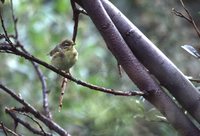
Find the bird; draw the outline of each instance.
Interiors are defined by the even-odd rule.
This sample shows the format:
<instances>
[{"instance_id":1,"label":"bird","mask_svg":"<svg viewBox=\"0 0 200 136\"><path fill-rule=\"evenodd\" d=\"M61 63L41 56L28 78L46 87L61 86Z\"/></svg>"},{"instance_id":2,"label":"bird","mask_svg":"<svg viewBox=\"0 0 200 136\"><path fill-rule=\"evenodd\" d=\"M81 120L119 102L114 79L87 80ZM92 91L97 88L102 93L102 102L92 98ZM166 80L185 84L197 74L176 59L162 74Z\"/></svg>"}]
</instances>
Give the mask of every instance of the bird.
<instances>
[{"instance_id":1,"label":"bird","mask_svg":"<svg viewBox=\"0 0 200 136\"><path fill-rule=\"evenodd\" d=\"M67 73L69 73L70 68L75 64L78 59L78 53L75 47L74 48L75 43L72 41L67 39L65 40L64 40L54 48L50 51L49 55L52 57L51 62L52 65L61 70L63 70Z\"/></svg>"},{"instance_id":2,"label":"bird","mask_svg":"<svg viewBox=\"0 0 200 136\"><path fill-rule=\"evenodd\" d=\"M52 58L51 60L51 64L57 68L64 71L65 72L69 75L71 76L70 72L70 68L75 64L78 59L78 53L75 47L74 48L75 43L71 40L65 39L67 40L62 41L61 43L57 45L51 50L49 54ZM67 83L67 78L63 78L61 85L61 93L59 99L59 113L61 110L62 106L62 102L64 93Z\"/></svg>"}]
</instances>

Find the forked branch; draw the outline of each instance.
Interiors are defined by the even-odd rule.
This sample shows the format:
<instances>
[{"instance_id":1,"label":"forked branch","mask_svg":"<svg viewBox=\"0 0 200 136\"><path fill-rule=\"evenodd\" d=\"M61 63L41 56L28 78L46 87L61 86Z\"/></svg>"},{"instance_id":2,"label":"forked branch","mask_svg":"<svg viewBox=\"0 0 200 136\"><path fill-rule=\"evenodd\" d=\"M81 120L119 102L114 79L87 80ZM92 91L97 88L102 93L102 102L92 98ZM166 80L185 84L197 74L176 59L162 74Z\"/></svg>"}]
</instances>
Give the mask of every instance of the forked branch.
<instances>
[{"instance_id":1,"label":"forked branch","mask_svg":"<svg viewBox=\"0 0 200 136\"><path fill-rule=\"evenodd\" d=\"M192 25L196 32L199 38L200 38L200 31L197 26L192 16L189 11L186 7L182 0L180 0L181 4L184 9L186 13L186 15L185 15L182 13L173 8L172 7L172 11L175 15L185 19L186 20L191 24L192 24Z\"/></svg>"}]
</instances>

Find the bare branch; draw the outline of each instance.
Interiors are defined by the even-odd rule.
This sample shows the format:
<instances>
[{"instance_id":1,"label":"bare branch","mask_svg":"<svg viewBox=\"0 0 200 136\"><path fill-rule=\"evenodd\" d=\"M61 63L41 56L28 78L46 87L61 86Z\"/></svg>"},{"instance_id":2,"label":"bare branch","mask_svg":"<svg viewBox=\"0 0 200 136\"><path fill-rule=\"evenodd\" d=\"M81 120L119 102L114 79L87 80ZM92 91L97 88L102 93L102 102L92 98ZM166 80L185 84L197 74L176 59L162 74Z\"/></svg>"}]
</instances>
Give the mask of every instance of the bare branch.
<instances>
[{"instance_id":1,"label":"bare branch","mask_svg":"<svg viewBox=\"0 0 200 136\"><path fill-rule=\"evenodd\" d=\"M0 123L0 124L3 131L6 136L8 136L8 135L4 126L3 122Z\"/></svg>"},{"instance_id":2,"label":"bare branch","mask_svg":"<svg viewBox=\"0 0 200 136\"><path fill-rule=\"evenodd\" d=\"M13 46L13 45L10 39L9 40L9 36L6 29L2 15L2 12L0 12L0 17L1 23L5 36L4 37L7 42L12 46Z\"/></svg>"},{"instance_id":3,"label":"bare branch","mask_svg":"<svg viewBox=\"0 0 200 136\"><path fill-rule=\"evenodd\" d=\"M192 24L192 25L196 32L199 38L200 38L200 31L197 26L192 16L189 11L184 4L182 0L180 0L182 6L187 14L187 16L182 13L178 11L173 8L172 11L175 15L185 19L191 24Z\"/></svg>"},{"instance_id":4,"label":"bare branch","mask_svg":"<svg viewBox=\"0 0 200 136\"><path fill-rule=\"evenodd\" d=\"M51 118L51 115L48 104L48 97L47 93L48 95L47 87L44 75L43 74L38 65L39 64L37 64L32 61L30 61L32 64L36 72L36 74L37 74L42 86L43 101L43 105L44 113L47 117ZM13 6L13 2L14 1L10 0L11 4L11 8L12 18L14 26L15 36L13 36L13 37L17 44L21 49L24 53L29 54L29 53L18 40L18 36L17 21L18 20L15 16ZM4 30L5 34L7 34L6 30ZM9 43L10 45L14 45L10 42ZM1 16L2 22L3 20L3 19ZM9 36L4 36L7 37ZM3 22L1 23L3 24ZM5 29L5 26L4 27Z\"/></svg>"},{"instance_id":5,"label":"bare branch","mask_svg":"<svg viewBox=\"0 0 200 136\"><path fill-rule=\"evenodd\" d=\"M10 0L11 4L11 9L12 17L14 24L15 36L13 37L17 40L18 39L18 35L17 24L18 19L15 17L13 6L13 2L14 1Z\"/></svg>"},{"instance_id":6,"label":"bare branch","mask_svg":"<svg viewBox=\"0 0 200 136\"><path fill-rule=\"evenodd\" d=\"M21 124L29 130L35 134L42 135L43 136L43 135L47 136L51 136L51 134L44 132L43 128L42 130L41 128L42 131L40 131L34 128L28 123L22 120L16 116L14 112L16 112L11 108L12 109L7 108L5 109L6 113L7 113L12 117L14 121L20 123ZM35 122L36 122L32 117L31 119ZM26 116L30 118L30 116L26 115ZM24 113L23 115L25 115Z\"/></svg>"},{"instance_id":7,"label":"bare branch","mask_svg":"<svg viewBox=\"0 0 200 136\"><path fill-rule=\"evenodd\" d=\"M175 15L185 19L189 22L191 23L190 17L189 19L188 17L184 15L180 12L173 8L172 7L172 11Z\"/></svg>"},{"instance_id":8,"label":"bare branch","mask_svg":"<svg viewBox=\"0 0 200 136\"><path fill-rule=\"evenodd\" d=\"M48 93L47 86L46 82L45 77L42 72L38 65L38 64L33 61L29 60L32 64L36 72L36 74L37 74L42 86L43 102L43 104L44 114L51 119L52 117L52 116L49 109L48 100ZM17 43L21 45L21 47L20 45L22 51L25 53L30 55L28 51L25 49L23 45L22 46L19 42Z\"/></svg>"},{"instance_id":9,"label":"bare branch","mask_svg":"<svg viewBox=\"0 0 200 136\"><path fill-rule=\"evenodd\" d=\"M15 136L20 136L20 135L8 128L1 122L0 124L0 128L4 129L3 132L5 129L6 133L10 133ZM6 134L5 133L5 135L6 135Z\"/></svg>"},{"instance_id":10,"label":"bare branch","mask_svg":"<svg viewBox=\"0 0 200 136\"><path fill-rule=\"evenodd\" d=\"M200 83L200 79L190 78L189 80L193 82Z\"/></svg>"},{"instance_id":11,"label":"bare branch","mask_svg":"<svg viewBox=\"0 0 200 136\"><path fill-rule=\"evenodd\" d=\"M74 26L73 34L72 41L74 41L74 44L76 39L78 27L79 17L80 13L87 15L86 11L82 9L77 8L76 3L75 4L74 0L70 0L72 9L73 10L73 14Z\"/></svg>"},{"instance_id":12,"label":"bare branch","mask_svg":"<svg viewBox=\"0 0 200 136\"><path fill-rule=\"evenodd\" d=\"M18 112L21 114L28 117L29 118L38 125L41 130L42 133L41 134L47 135L47 134L46 132L45 132L43 128L38 121L26 113L22 112ZM48 136L49 135L50 135L52 134L48 134ZM12 109L15 110L15 109L16 108ZM40 131L39 130L39 132L40 132Z\"/></svg>"},{"instance_id":13,"label":"bare branch","mask_svg":"<svg viewBox=\"0 0 200 136\"><path fill-rule=\"evenodd\" d=\"M98 86L88 83L84 81L82 81L73 77L65 72L61 70L60 70L53 66L33 56L34 55L27 54L15 48L12 48L12 47L8 45L9 46L1 46L1 43L0 45L0 50L4 50L9 51L9 53L15 54L25 58L25 59L33 61L47 68L64 77L78 84L91 89L94 90L111 94L115 95L124 96L134 96L138 95L141 96L145 95L144 93L137 91L126 91L128 92L118 90L110 89Z\"/></svg>"},{"instance_id":14,"label":"bare branch","mask_svg":"<svg viewBox=\"0 0 200 136\"><path fill-rule=\"evenodd\" d=\"M34 115L34 117L43 122L49 129L53 130L59 134L63 136L70 136L70 134L57 124L51 120L47 117L41 114L32 106L17 95L11 90L5 86L1 83L0 84L0 88L4 91L10 95L16 100L20 103L25 106L25 107L30 113Z\"/></svg>"},{"instance_id":15,"label":"bare branch","mask_svg":"<svg viewBox=\"0 0 200 136\"><path fill-rule=\"evenodd\" d=\"M70 0L72 9L73 10L73 14L74 26L73 34L72 41L75 43L76 38L77 34L78 24L79 16L79 12L77 12L77 10L75 2L72 0Z\"/></svg>"}]
</instances>

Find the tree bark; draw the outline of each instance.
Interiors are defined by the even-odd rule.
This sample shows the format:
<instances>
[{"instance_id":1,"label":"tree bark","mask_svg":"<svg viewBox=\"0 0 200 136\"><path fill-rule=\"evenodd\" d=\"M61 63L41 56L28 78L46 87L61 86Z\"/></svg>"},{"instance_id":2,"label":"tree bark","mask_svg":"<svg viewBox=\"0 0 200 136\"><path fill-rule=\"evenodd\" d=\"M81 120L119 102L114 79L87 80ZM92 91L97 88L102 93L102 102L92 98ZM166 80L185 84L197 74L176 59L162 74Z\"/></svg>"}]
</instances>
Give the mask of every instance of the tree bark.
<instances>
[{"instance_id":1,"label":"tree bark","mask_svg":"<svg viewBox=\"0 0 200 136\"><path fill-rule=\"evenodd\" d=\"M168 89L168 90L176 99L181 105L186 110L200 123L200 94L197 90L178 68L152 43L137 27L133 24L115 7L108 1L106 0L101 0L102 3L107 12L115 25L119 31L134 54L150 72L152 74L158 79L161 85Z\"/></svg>"},{"instance_id":2,"label":"tree bark","mask_svg":"<svg viewBox=\"0 0 200 136\"><path fill-rule=\"evenodd\" d=\"M153 79L146 69L137 59L133 54L132 52L115 26L109 17L100 1L101 0L74 0L78 3L85 9L95 25L101 34L106 43L108 48L112 53L123 68L131 80L137 85L139 89L147 94L146 96L143 96L156 107L157 107L160 112L165 116L172 125L173 127L177 129L181 135L186 136L191 136L191 135L195 136L200 135L200 133L198 129L186 116L177 106L173 101L161 88Z\"/></svg>"}]
</instances>

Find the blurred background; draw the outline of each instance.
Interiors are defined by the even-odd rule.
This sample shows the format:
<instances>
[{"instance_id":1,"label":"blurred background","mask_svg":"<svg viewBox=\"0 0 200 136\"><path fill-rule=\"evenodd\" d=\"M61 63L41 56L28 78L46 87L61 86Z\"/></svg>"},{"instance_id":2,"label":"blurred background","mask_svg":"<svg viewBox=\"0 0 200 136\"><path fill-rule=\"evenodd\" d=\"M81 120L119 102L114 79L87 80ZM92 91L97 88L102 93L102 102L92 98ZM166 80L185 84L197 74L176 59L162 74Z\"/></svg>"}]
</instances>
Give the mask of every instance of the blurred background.
<instances>
[{"instance_id":1,"label":"blurred background","mask_svg":"<svg viewBox=\"0 0 200 136\"><path fill-rule=\"evenodd\" d=\"M110 95L94 91L70 82L64 96L62 112L58 112L58 103L60 92L59 82L55 73L41 66L41 68L46 78L49 94L49 102L50 108L54 121L75 136L165 136L178 136L177 132L166 122L160 118L161 114L147 102L140 97L123 97ZM184 74L199 78L200 68L200 62L181 49L181 45L189 44L200 48L198 36L191 25L185 20L174 15L171 9L174 8L184 13L179 1L147 0L112 0L113 3L162 51L166 54ZM47 55L52 48L62 40L67 38L71 39L73 31L72 11L69 0L61 0L57 1L51 0L37 0L33 1L27 0L20 0L22 1L13 0L15 14L18 19L18 26L19 40L30 53L46 62L50 63L50 57ZM76 47L79 53L79 59L75 66L71 70L72 75L77 78L99 86L121 90L137 90L137 88L129 79L126 74L122 71L122 78L118 73L117 63L115 59L106 47L102 38L91 21L88 16L81 15L79 23L77 40L76 41ZM0 81L10 88L14 90L40 111L42 111L42 95L41 84L30 62L14 55L1 53L0 66ZM7 127L13 128L13 121L4 111L5 107L21 106L13 99L2 91L0 93L0 121L4 122ZM193 16L199 28L200 26L200 0L184 0L186 6ZM9 0L7 0L1 8L9 34L14 34L13 24L11 16L10 5ZM20 124L17 129L20 134L27 135L34 135ZM0 33L2 33L2 28L0 28Z\"/></svg>"}]
</instances>

